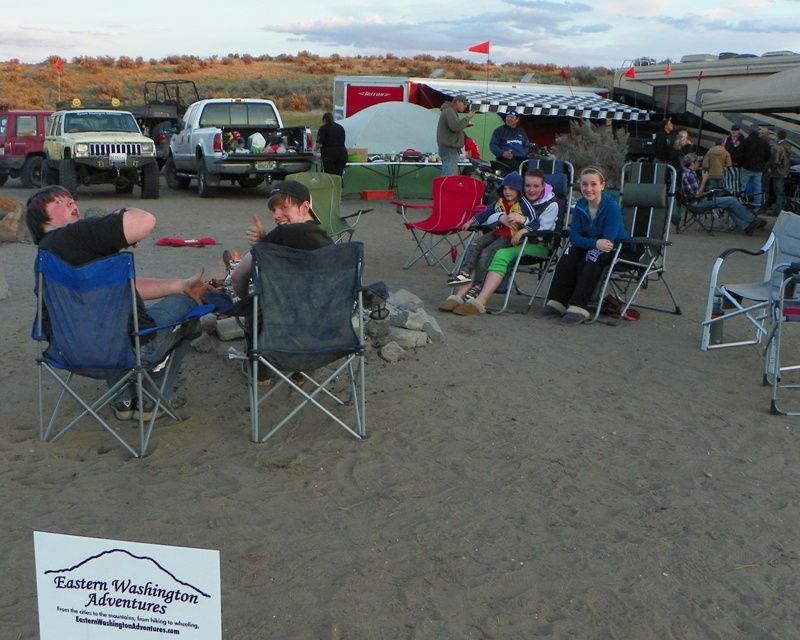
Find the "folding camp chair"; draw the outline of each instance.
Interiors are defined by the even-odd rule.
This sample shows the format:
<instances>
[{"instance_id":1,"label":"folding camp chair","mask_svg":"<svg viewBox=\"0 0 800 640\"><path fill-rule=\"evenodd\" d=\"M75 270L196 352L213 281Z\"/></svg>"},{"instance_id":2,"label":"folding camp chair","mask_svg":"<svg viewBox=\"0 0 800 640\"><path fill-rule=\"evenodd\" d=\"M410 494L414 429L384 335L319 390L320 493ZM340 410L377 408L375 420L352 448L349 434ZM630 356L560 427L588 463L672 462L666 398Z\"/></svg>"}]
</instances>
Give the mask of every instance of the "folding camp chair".
<instances>
[{"instance_id":1,"label":"folding camp chair","mask_svg":"<svg viewBox=\"0 0 800 640\"><path fill-rule=\"evenodd\" d=\"M299 182L308 188L312 198L312 208L326 234L337 243L346 240L351 240L357 224L362 214L372 211L372 209L360 209L351 214L344 215L340 213L342 190L342 178L336 175L319 172L304 172L287 175L286 180ZM352 222L348 220L355 218Z\"/></svg>"},{"instance_id":2,"label":"folding camp chair","mask_svg":"<svg viewBox=\"0 0 800 640\"><path fill-rule=\"evenodd\" d=\"M678 210L676 229L677 233L681 233L696 224L713 236L715 231L727 232L736 229L735 222L726 209L718 206L710 207L701 207L694 204L687 203L682 187L679 183L675 191L677 212ZM717 195L728 195L726 191L712 190L707 193L712 199Z\"/></svg>"},{"instance_id":3,"label":"folding camp chair","mask_svg":"<svg viewBox=\"0 0 800 640\"><path fill-rule=\"evenodd\" d=\"M701 350L740 346L760 343L761 339L768 335L773 301L783 279L783 270L795 262L800 261L800 215L784 211L779 216L765 244L757 252L741 248L732 248L725 251L717 258L711 272L701 343ZM733 257L740 254L753 257L765 256L763 279L758 282L727 284L721 282L722 266L729 265ZM754 332L751 338L725 340L724 331L730 332L731 320L744 320Z\"/></svg>"},{"instance_id":4,"label":"folding camp chair","mask_svg":"<svg viewBox=\"0 0 800 640\"><path fill-rule=\"evenodd\" d=\"M486 309L493 314L500 314L507 310L512 292L529 298L525 313L529 311L535 300L543 298L540 292L547 275L553 272L567 237L568 220L572 205L574 174L574 167L570 162L553 159L530 159L522 162L519 169L523 179L528 170L539 169L545 173L545 182L553 188L553 195L559 207L558 217L554 229L526 234L521 245L521 249L514 263L510 265L507 275L507 286L502 304L499 309ZM526 291L519 285L519 274L529 274L535 276L536 282L532 291ZM526 248L529 243L540 244L547 249L546 255L541 256L526 254Z\"/></svg>"},{"instance_id":5,"label":"folding camp chair","mask_svg":"<svg viewBox=\"0 0 800 640\"><path fill-rule=\"evenodd\" d=\"M424 257L429 267L438 264L448 275L450 271L443 261L448 255L453 263L457 263L459 251L465 247L465 238L461 230L465 222L484 209L482 202L485 187L484 183L474 178L463 176L442 176L434 179L432 197L433 205L416 205L392 201L403 218L406 228L410 230L416 245L402 268L407 269ZM422 222L412 222L406 215L409 210L430 210L430 216ZM445 250L438 249L440 245L444 245Z\"/></svg>"},{"instance_id":6,"label":"folding camp chair","mask_svg":"<svg viewBox=\"0 0 800 640\"><path fill-rule=\"evenodd\" d=\"M256 290L249 320L247 361L249 365L248 389L252 442L265 442L307 405L312 404L357 439L366 436L363 311L361 278L363 267L363 243L349 242L309 251L265 243L253 246L253 276ZM277 399L276 392L286 386L298 393L287 396L300 402L262 436L259 429L259 407L270 398ZM354 412L354 426L350 426L322 404L322 400L340 405L352 404ZM346 377L350 395L348 400L339 399L330 389L340 376ZM272 375L270 387L259 388L259 371L263 366ZM323 382L318 382L312 376L318 369ZM270 416L277 411L273 406Z\"/></svg>"},{"instance_id":7,"label":"folding camp chair","mask_svg":"<svg viewBox=\"0 0 800 640\"><path fill-rule=\"evenodd\" d=\"M39 343L38 372L39 402L39 438L43 441L56 441L88 415L92 417L134 457L145 457L154 423L161 409L174 420L180 419L142 361L141 346L143 337L166 327L149 328L140 332L136 303L135 277L133 253L123 252L77 267L72 267L47 251L40 248L36 258L37 294L37 311L32 336ZM145 407L144 400L155 403L149 422L145 424L144 411L139 412L138 424L139 446L127 442L99 413L128 384L134 385L138 407ZM115 383L94 400L82 398L76 385L75 376L100 380L115 379ZM44 372L49 373L61 389L46 427L44 421ZM82 409L81 413L57 431L56 427L65 396L72 398ZM186 318L169 326L177 326L214 310L213 306L196 307ZM163 370L164 384L173 359L168 354L165 360L157 366Z\"/></svg>"},{"instance_id":8,"label":"folding camp chair","mask_svg":"<svg viewBox=\"0 0 800 640\"><path fill-rule=\"evenodd\" d=\"M800 280L800 262L796 262L783 270L779 288L772 287L772 299L770 305L770 329L765 350L765 366L763 384L771 386L771 395L770 410L773 415L800 416L800 410L795 402L792 410L786 410L784 404L779 405L779 395L783 404L785 396L784 391L800 389L800 364L785 364L783 351L785 347L784 338L785 325L800 322L800 301L797 297ZM776 280L781 277L776 273Z\"/></svg>"},{"instance_id":9,"label":"folding camp chair","mask_svg":"<svg viewBox=\"0 0 800 640\"><path fill-rule=\"evenodd\" d=\"M603 310L603 302L609 294L621 304L608 324L618 324L631 307L647 309L680 315L681 311L674 294L665 277L667 247L671 245L669 235L676 182L676 172L672 166L664 164L640 163L628 163L623 168L620 202L625 226L631 233L632 237L617 246L611 263L601 281L596 295L594 315L588 322L598 321ZM640 292L654 282L663 283L671 299L672 308L637 302Z\"/></svg>"}]
</instances>

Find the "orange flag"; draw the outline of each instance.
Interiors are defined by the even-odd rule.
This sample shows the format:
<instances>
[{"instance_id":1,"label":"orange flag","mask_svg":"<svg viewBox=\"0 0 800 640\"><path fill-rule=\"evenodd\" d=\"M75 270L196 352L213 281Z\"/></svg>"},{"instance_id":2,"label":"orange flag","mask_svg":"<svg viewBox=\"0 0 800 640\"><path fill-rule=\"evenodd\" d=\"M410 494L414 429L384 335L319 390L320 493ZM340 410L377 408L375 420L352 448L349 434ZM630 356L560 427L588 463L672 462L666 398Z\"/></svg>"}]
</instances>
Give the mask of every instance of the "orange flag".
<instances>
[{"instance_id":1,"label":"orange flag","mask_svg":"<svg viewBox=\"0 0 800 640\"><path fill-rule=\"evenodd\" d=\"M487 41L480 44L470 47L467 51L478 53L489 55L490 42Z\"/></svg>"},{"instance_id":2,"label":"orange flag","mask_svg":"<svg viewBox=\"0 0 800 640\"><path fill-rule=\"evenodd\" d=\"M624 77L631 79L635 79L635 69L636 68L632 67L624 73Z\"/></svg>"},{"instance_id":3,"label":"orange flag","mask_svg":"<svg viewBox=\"0 0 800 640\"><path fill-rule=\"evenodd\" d=\"M60 57L56 59L55 65L55 69L59 74L62 70L62 61Z\"/></svg>"},{"instance_id":4,"label":"orange flag","mask_svg":"<svg viewBox=\"0 0 800 640\"><path fill-rule=\"evenodd\" d=\"M698 83L702 81L703 75L703 71L701 70L698 75L697 78Z\"/></svg>"},{"instance_id":5,"label":"orange flag","mask_svg":"<svg viewBox=\"0 0 800 640\"><path fill-rule=\"evenodd\" d=\"M671 62L668 62L666 68L663 74L668 76L670 75L672 71L671 66Z\"/></svg>"}]
</instances>

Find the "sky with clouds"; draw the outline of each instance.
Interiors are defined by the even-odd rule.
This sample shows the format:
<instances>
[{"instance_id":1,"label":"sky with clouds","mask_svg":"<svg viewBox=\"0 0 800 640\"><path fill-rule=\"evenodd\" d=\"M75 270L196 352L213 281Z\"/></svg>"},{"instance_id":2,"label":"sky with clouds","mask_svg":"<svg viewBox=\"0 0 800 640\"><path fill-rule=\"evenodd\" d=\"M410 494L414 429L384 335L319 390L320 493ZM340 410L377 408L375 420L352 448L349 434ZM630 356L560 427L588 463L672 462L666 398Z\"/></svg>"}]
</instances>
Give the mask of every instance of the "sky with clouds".
<instances>
[{"instance_id":1,"label":"sky with clouds","mask_svg":"<svg viewBox=\"0 0 800 640\"><path fill-rule=\"evenodd\" d=\"M678 60L683 54L731 52L760 54L777 50L800 50L800 0L705 0L656 0L483 0L479 2L435 2L415 0L381 2L358 0L266 3L261 0L228 0L222 3L205 0L177 4L154 0L142 0L110 6L107 0L84 0L66 4L61 0L38 0L31 4L7 1L0 14L0 61L41 62L53 54L67 61L76 56L104 56L161 59L171 55L224 56L230 53L261 55L295 54L303 50L325 56L337 53L344 56L393 54L403 58L418 55L449 56L481 62L487 57L466 51L471 46L489 40L492 61L616 68L637 57Z\"/></svg>"}]
</instances>

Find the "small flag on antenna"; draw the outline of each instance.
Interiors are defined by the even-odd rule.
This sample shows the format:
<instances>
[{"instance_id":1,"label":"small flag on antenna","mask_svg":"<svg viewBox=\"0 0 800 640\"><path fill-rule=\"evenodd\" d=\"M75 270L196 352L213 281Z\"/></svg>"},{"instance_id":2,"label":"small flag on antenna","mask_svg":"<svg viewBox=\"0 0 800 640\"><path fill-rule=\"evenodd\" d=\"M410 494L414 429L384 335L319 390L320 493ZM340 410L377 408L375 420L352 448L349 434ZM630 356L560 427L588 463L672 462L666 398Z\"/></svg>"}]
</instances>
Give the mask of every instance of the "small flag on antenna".
<instances>
[{"instance_id":1,"label":"small flag on antenna","mask_svg":"<svg viewBox=\"0 0 800 640\"><path fill-rule=\"evenodd\" d=\"M703 71L701 70L698 75L697 78L698 83L702 81L703 75Z\"/></svg>"},{"instance_id":2,"label":"small flag on antenna","mask_svg":"<svg viewBox=\"0 0 800 640\"><path fill-rule=\"evenodd\" d=\"M467 51L478 53L489 55L490 47L490 43L491 42L487 41L480 44L470 47Z\"/></svg>"},{"instance_id":3,"label":"small flag on antenna","mask_svg":"<svg viewBox=\"0 0 800 640\"><path fill-rule=\"evenodd\" d=\"M568 75L566 71L567 70L562 69L560 72L560 76L564 79L566 80Z\"/></svg>"},{"instance_id":4,"label":"small flag on antenna","mask_svg":"<svg viewBox=\"0 0 800 640\"><path fill-rule=\"evenodd\" d=\"M672 71L671 66L671 62L667 62L667 64L666 68L664 72L664 75L668 76L670 75Z\"/></svg>"},{"instance_id":5,"label":"small flag on antenna","mask_svg":"<svg viewBox=\"0 0 800 640\"><path fill-rule=\"evenodd\" d=\"M62 70L62 61L60 57L58 57L54 63L55 69L59 74Z\"/></svg>"},{"instance_id":6,"label":"small flag on antenna","mask_svg":"<svg viewBox=\"0 0 800 640\"><path fill-rule=\"evenodd\" d=\"M635 69L636 68L632 67L624 73L624 77L631 79L635 79Z\"/></svg>"}]
</instances>

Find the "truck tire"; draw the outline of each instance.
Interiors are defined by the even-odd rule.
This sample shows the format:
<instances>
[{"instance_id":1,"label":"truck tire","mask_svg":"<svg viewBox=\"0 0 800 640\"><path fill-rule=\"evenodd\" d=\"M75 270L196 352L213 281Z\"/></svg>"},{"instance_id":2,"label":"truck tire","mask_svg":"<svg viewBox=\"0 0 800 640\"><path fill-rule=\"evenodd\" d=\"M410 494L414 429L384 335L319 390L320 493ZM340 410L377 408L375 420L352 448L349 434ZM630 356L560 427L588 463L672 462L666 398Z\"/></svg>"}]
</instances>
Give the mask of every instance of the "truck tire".
<instances>
[{"instance_id":1,"label":"truck tire","mask_svg":"<svg viewBox=\"0 0 800 640\"><path fill-rule=\"evenodd\" d=\"M166 161L164 168L164 173L167 184L171 189L184 190L188 188L190 183L190 179L185 177L178 176L173 156L170 156Z\"/></svg>"},{"instance_id":2,"label":"truck tire","mask_svg":"<svg viewBox=\"0 0 800 640\"><path fill-rule=\"evenodd\" d=\"M7 181L9 177L9 173L0 173L0 187L2 187Z\"/></svg>"},{"instance_id":3,"label":"truck tire","mask_svg":"<svg viewBox=\"0 0 800 640\"><path fill-rule=\"evenodd\" d=\"M61 160L59 171L59 184L69 192L75 198L77 187L77 179L76 164L70 159L66 158Z\"/></svg>"},{"instance_id":4,"label":"truck tire","mask_svg":"<svg viewBox=\"0 0 800 640\"><path fill-rule=\"evenodd\" d=\"M159 199L160 176L159 169L157 162L143 166L141 176L141 199Z\"/></svg>"},{"instance_id":5,"label":"truck tire","mask_svg":"<svg viewBox=\"0 0 800 640\"><path fill-rule=\"evenodd\" d=\"M212 198L216 197L217 191L217 187L208 185L208 172L202 157L198 163L198 175L197 179L198 193L201 198Z\"/></svg>"},{"instance_id":6,"label":"truck tire","mask_svg":"<svg viewBox=\"0 0 800 640\"><path fill-rule=\"evenodd\" d=\"M42 177L42 170L44 162L42 156L31 156L25 162L20 173L20 177L23 187L28 188L39 188L43 186Z\"/></svg>"}]
</instances>

